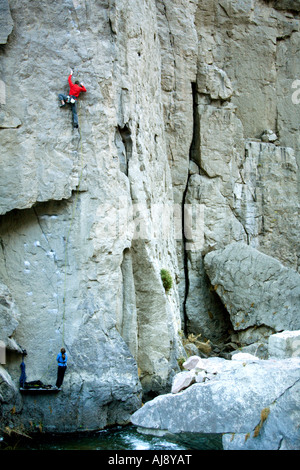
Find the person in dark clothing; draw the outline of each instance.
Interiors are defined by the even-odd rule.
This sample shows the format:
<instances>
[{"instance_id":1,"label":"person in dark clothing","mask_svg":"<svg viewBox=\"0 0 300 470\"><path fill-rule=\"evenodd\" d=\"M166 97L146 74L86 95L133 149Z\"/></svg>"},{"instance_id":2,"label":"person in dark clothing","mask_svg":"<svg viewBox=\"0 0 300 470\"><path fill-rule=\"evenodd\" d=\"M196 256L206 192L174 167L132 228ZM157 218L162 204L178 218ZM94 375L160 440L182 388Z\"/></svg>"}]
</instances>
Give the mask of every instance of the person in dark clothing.
<instances>
[{"instance_id":1,"label":"person in dark clothing","mask_svg":"<svg viewBox=\"0 0 300 470\"><path fill-rule=\"evenodd\" d=\"M85 92L87 91L83 84L84 83L79 83L79 81L75 81L75 83L72 82L72 78L73 72L72 69L68 78L68 82L70 87L69 95L59 94L58 97L61 102L61 107L65 106L67 102L71 105L73 122L73 127L78 129L77 101L77 97L78 98L81 92Z\"/></svg>"},{"instance_id":2,"label":"person in dark clothing","mask_svg":"<svg viewBox=\"0 0 300 470\"><path fill-rule=\"evenodd\" d=\"M20 366L21 370L21 375L19 380L20 386L20 387L24 388L26 381L25 364L23 360L22 361Z\"/></svg>"},{"instance_id":3,"label":"person in dark clothing","mask_svg":"<svg viewBox=\"0 0 300 470\"><path fill-rule=\"evenodd\" d=\"M64 378L65 372L67 368L67 354L64 348L62 348L60 352L57 356L58 367L57 374L56 388L61 388Z\"/></svg>"},{"instance_id":4,"label":"person in dark clothing","mask_svg":"<svg viewBox=\"0 0 300 470\"><path fill-rule=\"evenodd\" d=\"M20 366L21 370L21 375L19 381L21 389L25 387L26 379L26 371L25 373L26 368L24 360L24 357L28 355L27 354L26 350L23 349L22 352L22 361Z\"/></svg>"}]
</instances>

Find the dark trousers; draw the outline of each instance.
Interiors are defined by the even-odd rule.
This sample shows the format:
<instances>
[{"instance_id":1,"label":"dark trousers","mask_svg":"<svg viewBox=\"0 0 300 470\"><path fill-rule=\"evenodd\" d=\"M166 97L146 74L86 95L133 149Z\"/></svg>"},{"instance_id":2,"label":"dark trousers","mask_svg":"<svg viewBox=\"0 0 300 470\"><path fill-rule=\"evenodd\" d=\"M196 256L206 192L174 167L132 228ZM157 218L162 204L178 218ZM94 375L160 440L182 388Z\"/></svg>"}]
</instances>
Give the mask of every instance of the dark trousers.
<instances>
[{"instance_id":1,"label":"dark trousers","mask_svg":"<svg viewBox=\"0 0 300 470\"><path fill-rule=\"evenodd\" d=\"M60 388L63 382L64 377L67 366L58 366L57 374L57 378L56 385L59 389Z\"/></svg>"},{"instance_id":2,"label":"dark trousers","mask_svg":"<svg viewBox=\"0 0 300 470\"><path fill-rule=\"evenodd\" d=\"M70 103L72 112L73 126L77 126L78 128L78 123L77 106L77 102L75 99L75 103ZM67 97L67 96L63 94L59 94L58 96L60 101L64 100L66 103Z\"/></svg>"}]
</instances>

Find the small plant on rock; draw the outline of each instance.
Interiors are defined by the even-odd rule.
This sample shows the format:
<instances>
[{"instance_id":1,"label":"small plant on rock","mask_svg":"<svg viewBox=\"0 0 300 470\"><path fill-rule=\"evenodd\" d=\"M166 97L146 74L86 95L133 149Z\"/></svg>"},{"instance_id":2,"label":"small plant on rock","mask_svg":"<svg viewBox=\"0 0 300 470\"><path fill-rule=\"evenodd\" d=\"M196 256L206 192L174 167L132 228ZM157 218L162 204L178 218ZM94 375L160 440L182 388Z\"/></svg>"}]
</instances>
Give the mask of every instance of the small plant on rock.
<instances>
[{"instance_id":1,"label":"small plant on rock","mask_svg":"<svg viewBox=\"0 0 300 470\"><path fill-rule=\"evenodd\" d=\"M167 294L172 287L173 285L173 283L172 277L169 271L165 269L161 269L161 277L165 291L166 291Z\"/></svg>"},{"instance_id":2,"label":"small plant on rock","mask_svg":"<svg viewBox=\"0 0 300 470\"><path fill-rule=\"evenodd\" d=\"M180 370L184 370L183 365L183 364L186 360L187 359L183 357L179 357L177 360L178 365L180 369Z\"/></svg>"},{"instance_id":3,"label":"small plant on rock","mask_svg":"<svg viewBox=\"0 0 300 470\"><path fill-rule=\"evenodd\" d=\"M254 431L253 437L257 438L259 434L264 422L265 422L270 412L270 409L267 407L261 411L261 417L260 422L256 427Z\"/></svg>"}]
</instances>

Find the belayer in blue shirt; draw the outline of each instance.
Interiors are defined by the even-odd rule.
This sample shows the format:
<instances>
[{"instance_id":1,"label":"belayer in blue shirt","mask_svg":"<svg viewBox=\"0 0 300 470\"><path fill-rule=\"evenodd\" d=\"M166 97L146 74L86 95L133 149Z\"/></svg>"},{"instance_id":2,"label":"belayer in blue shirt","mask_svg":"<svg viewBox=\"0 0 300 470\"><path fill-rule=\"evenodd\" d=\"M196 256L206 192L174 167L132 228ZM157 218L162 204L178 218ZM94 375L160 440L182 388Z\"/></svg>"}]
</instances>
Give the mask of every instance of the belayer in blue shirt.
<instances>
[{"instance_id":1,"label":"belayer in blue shirt","mask_svg":"<svg viewBox=\"0 0 300 470\"><path fill-rule=\"evenodd\" d=\"M66 352L64 348L62 348L60 353L57 356L58 367L57 376L56 386L57 388L61 388L63 382L64 376L67 366L67 356Z\"/></svg>"}]
</instances>

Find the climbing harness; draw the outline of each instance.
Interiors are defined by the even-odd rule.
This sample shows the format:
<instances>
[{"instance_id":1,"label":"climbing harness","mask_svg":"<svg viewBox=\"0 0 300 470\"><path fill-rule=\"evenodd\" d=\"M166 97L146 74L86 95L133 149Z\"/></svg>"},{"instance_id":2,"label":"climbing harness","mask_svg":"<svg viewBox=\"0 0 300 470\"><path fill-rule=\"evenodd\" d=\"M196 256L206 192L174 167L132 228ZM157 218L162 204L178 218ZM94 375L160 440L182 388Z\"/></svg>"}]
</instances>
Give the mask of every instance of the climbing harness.
<instances>
[{"instance_id":1,"label":"climbing harness","mask_svg":"<svg viewBox=\"0 0 300 470\"><path fill-rule=\"evenodd\" d=\"M70 95L69 94L66 98L66 103L69 103L74 104L77 100L74 96Z\"/></svg>"}]
</instances>

